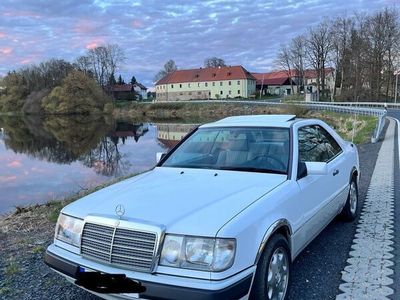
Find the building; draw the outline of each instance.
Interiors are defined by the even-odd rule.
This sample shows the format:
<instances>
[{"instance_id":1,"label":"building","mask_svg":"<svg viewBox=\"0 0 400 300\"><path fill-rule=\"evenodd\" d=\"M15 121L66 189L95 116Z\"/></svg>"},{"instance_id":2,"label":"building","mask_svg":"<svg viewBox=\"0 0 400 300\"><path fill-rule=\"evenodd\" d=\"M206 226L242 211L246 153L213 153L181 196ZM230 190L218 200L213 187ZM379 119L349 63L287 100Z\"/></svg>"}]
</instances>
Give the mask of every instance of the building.
<instances>
[{"instance_id":1,"label":"building","mask_svg":"<svg viewBox=\"0 0 400 300\"><path fill-rule=\"evenodd\" d=\"M156 83L156 101L171 101L188 100L211 99L247 98L254 94L256 89L256 79L246 69L241 66L228 66L224 67L206 68L184 70L178 70L165 76Z\"/></svg>"},{"instance_id":2,"label":"building","mask_svg":"<svg viewBox=\"0 0 400 300\"><path fill-rule=\"evenodd\" d=\"M111 87L111 91L114 98L118 100L138 100L147 99L147 88L141 84L140 83L136 83L134 84L116 84Z\"/></svg>"},{"instance_id":3,"label":"building","mask_svg":"<svg viewBox=\"0 0 400 300\"><path fill-rule=\"evenodd\" d=\"M292 94L292 85L293 87L293 92L296 93L298 92L298 87L295 80L288 76L288 72L284 71L274 71L276 72L262 73L251 73L257 79L256 84L256 90L263 95L267 95L267 94L280 96L284 96Z\"/></svg>"},{"instance_id":4,"label":"building","mask_svg":"<svg viewBox=\"0 0 400 300\"><path fill-rule=\"evenodd\" d=\"M272 95L286 96L292 94L292 85L294 93L304 93L304 89L306 93L316 93L317 85L317 70L308 69L304 71L304 85L303 83L303 79L297 70L293 70L290 72L281 70L265 73L251 73L257 79L256 86L257 91L259 94L261 90L263 95L269 94ZM329 90L330 94L333 94L335 86L335 73L333 68L325 68L325 85L327 90Z\"/></svg>"},{"instance_id":5,"label":"building","mask_svg":"<svg viewBox=\"0 0 400 300\"><path fill-rule=\"evenodd\" d=\"M164 146L169 149L171 149L178 144L181 139L198 126L198 124L175 124L157 123L157 136L158 141Z\"/></svg>"},{"instance_id":6,"label":"building","mask_svg":"<svg viewBox=\"0 0 400 300\"><path fill-rule=\"evenodd\" d=\"M143 85L140 83L136 83L132 85L135 91L139 96L139 100L147 100L147 88Z\"/></svg>"}]
</instances>

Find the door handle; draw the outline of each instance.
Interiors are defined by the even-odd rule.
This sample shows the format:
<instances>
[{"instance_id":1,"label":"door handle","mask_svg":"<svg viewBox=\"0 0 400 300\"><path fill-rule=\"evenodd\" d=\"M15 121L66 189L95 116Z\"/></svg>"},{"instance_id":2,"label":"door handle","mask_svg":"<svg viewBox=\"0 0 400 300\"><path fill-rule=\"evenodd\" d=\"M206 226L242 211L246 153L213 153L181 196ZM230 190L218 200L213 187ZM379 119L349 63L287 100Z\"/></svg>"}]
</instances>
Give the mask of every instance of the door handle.
<instances>
[{"instance_id":1,"label":"door handle","mask_svg":"<svg viewBox=\"0 0 400 300\"><path fill-rule=\"evenodd\" d=\"M339 170L337 168L335 171L334 169L333 176L337 176L335 175L339 174Z\"/></svg>"}]
</instances>

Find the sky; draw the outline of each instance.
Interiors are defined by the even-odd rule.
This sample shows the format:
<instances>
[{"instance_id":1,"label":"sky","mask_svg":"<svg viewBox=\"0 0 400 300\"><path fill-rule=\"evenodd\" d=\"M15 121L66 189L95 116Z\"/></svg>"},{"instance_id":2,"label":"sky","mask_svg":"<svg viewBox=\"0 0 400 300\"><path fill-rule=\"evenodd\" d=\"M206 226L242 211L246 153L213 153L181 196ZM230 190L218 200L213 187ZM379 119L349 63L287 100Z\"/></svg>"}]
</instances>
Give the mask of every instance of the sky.
<instances>
[{"instance_id":1,"label":"sky","mask_svg":"<svg viewBox=\"0 0 400 300\"><path fill-rule=\"evenodd\" d=\"M274 60L280 45L288 42L294 37L327 17L350 16L357 12L371 13L386 6L399 8L400 0L307 0L303 1L287 0L252 0L248 1L236 0L227 1L223 0L180 1L176 0L130 0L126 1L86 0L0 0L0 75L5 75L7 71L54 58L72 61L89 49L106 43L117 44L124 50L126 58L117 75L122 74L127 82L133 74L138 81L149 87L153 86L154 75L161 69L167 60L173 59L180 69L202 67L205 58L213 56L223 58L228 65L242 65L250 71L261 72L275 69Z\"/></svg>"}]
</instances>

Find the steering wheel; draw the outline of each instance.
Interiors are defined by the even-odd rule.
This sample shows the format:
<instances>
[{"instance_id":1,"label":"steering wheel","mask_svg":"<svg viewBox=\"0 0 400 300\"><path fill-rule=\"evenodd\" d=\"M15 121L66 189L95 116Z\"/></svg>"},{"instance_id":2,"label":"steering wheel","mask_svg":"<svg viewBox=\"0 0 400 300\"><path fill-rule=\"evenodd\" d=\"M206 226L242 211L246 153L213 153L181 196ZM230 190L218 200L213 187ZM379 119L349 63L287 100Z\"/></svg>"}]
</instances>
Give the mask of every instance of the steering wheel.
<instances>
[{"instance_id":1,"label":"steering wheel","mask_svg":"<svg viewBox=\"0 0 400 300\"><path fill-rule=\"evenodd\" d=\"M285 170L286 170L287 167L286 166L278 157L268 154L260 154L256 156L249 160L248 161L248 162L252 162L257 160L261 158L270 159L276 163L275 166L279 166L280 169Z\"/></svg>"}]
</instances>

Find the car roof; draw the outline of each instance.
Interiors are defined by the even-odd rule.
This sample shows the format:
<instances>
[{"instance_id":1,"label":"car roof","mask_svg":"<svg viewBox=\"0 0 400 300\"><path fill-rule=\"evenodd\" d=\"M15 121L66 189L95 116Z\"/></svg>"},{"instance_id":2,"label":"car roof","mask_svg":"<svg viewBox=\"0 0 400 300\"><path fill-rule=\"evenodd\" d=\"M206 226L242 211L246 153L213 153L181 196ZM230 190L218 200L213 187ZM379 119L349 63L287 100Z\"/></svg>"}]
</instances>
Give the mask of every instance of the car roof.
<instances>
[{"instance_id":1,"label":"car roof","mask_svg":"<svg viewBox=\"0 0 400 300\"><path fill-rule=\"evenodd\" d=\"M200 126L200 128L227 127L279 127L288 128L295 119L297 117L294 115L247 115L243 116L237 116L229 117L210 123Z\"/></svg>"}]
</instances>

